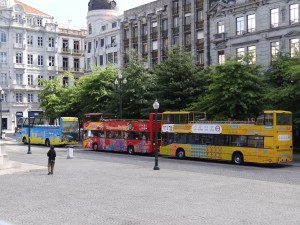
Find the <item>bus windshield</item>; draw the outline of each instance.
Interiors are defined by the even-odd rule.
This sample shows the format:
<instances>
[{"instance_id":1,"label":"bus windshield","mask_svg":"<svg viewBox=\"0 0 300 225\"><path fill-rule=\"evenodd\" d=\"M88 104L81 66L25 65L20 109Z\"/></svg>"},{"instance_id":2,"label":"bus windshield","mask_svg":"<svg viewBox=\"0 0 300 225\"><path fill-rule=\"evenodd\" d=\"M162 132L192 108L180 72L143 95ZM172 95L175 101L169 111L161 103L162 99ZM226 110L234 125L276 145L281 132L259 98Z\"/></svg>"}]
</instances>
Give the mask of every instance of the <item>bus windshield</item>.
<instances>
[{"instance_id":1,"label":"bus windshield","mask_svg":"<svg viewBox=\"0 0 300 225\"><path fill-rule=\"evenodd\" d=\"M289 114L278 113L276 117L276 124L279 125L292 125L292 116L293 115Z\"/></svg>"}]
</instances>

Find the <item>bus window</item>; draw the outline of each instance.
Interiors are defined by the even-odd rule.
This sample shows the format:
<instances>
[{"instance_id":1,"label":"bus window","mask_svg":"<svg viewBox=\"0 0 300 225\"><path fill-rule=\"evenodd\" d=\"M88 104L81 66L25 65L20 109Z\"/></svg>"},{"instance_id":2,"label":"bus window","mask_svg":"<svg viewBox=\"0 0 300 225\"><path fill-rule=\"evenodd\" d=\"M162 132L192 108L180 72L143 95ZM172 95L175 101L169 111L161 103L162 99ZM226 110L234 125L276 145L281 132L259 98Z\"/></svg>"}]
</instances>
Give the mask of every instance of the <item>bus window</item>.
<instances>
[{"instance_id":1,"label":"bus window","mask_svg":"<svg viewBox=\"0 0 300 225\"><path fill-rule=\"evenodd\" d=\"M292 125L292 116L293 115L289 114L278 113L276 116L276 125Z\"/></svg>"}]
</instances>

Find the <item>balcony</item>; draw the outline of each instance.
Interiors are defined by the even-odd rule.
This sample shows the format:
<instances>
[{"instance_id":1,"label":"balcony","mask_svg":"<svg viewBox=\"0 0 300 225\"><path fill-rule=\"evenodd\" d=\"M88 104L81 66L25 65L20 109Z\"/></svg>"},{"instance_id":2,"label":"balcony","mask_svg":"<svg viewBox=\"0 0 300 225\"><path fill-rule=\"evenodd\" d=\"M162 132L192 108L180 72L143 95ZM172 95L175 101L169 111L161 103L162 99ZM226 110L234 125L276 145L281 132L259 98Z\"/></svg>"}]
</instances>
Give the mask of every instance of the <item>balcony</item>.
<instances>
[{"instance_id":1,"label":"balcony","mask_svg":"<svg viewBox=\"0 0 300 225\"><path fill-rule=\"evenodd\" d=\"M179 8L173 8L172 11L173 15L178 15L179 13Z\"/></svg>"},{"instance_id":2,"label":"balcony","mask_svg":"<svg viewBox=\"0 0 300 225\"><path fill-rule=\"evenodd\" d=\"M75 55L79 55L77 56L82 55L84 54L84 51L82 50L76 49L72 49L72 54Z\"/></svg>"},{"instance_id":3,"label":"balcony","mask_svg":"<svg viewBox=\"0 0 300 225\"><path fill-rule=\"evenodd\" d=\"M14 63L14 68L19 69L25 69L25 64L23 63Z\"/></svg>"},{"instance_id":4,"label":"balcony","mask_svg":"<svg viewBox=\"0 0 300 225\"><path fill-rule=\"evenodd\" d=\"M147 34L142 36L142 40L143 42L147 42L148 38Z\"/></svg>"},{"instance_id":5,"label":"balcony","mask_svg":"<svg viewBox=\"0 0 300 225\"><path fill-rule=\"evenodd\" d=\"M173 27L172 29L172 33L175 34L179 34L179 27Z\"/></svg>"},{"instance_id":6,"label":"balcony","mask_svg":"<svg viewBox=\"0 0 300 225\"><path fill-rule=\"evenodd\" d=\"M138 43L138 37L133 37L131 41L133 42L131 43Z\"/></svg>"},{"instance_id":7,"label":"balcony","mask_svg":"<svg viewBox=\"0 0 300 225\"><path fill-rule=\"evenodd\" d=\"M123 40L124 46L129 46L129 39L125 39Z\"/></svg>"},{"instance_id":8,"label":"balcony","mask_svg":"<svg viewBox=\"0 0 300 225\"><path fill-rule=\"evenodd\" d=\"M198 39L196 42L196 47L197 51L204 51L204 39Z\"/></svg>"},{"instance_id":9,"label":"balcony","mask_svg":"<svg viewBox=\"0 0 300 225\"><path fill-rule=\"evenodd\" d=\"M53 47L47 47L47 51L50 52L57 52L57 48Z\"/></svg>"},{"instance_id":10,"label":"balcony","mask_svg":"<svg viewBox=\"0 0 300 225\"><path fill-rule=\"evenodd\" d=\"M71 68L70 71L76 73L84 73L84 69L75 67L73 68Z\"/></svg>"},{"instance_id":11,"label":"balcony","mask_svg":"<svg viewBox=\"0 0 300 225\"><path fill-rule=\"evenodd\" d=\"M184 10L184 12L191 12L191 4L187 4L183 6Z\"/></svg>"},{"instance_id":12,"label":"balcony","mask_svg":"<svg viewBox=\"0 0 300 225\"><path fill-rule=\"evenodd\" d=\"M203 0L196 0L195 4L197 9L199 8L203 8L204 2L203 4Z\"/></svg>"},{"instance_id":13,"label":"balcony","mask_svg":"<svg viewBox=\"0 0 300 225\"><path fill-rule=\"evenodd\" d=\"M226 33L216 33L218 34L214 34L214 41L222 41L226 40Z\"/></svg>"},{"instance_id":14,"label":"balcony","mask_svg":"<svg viewBox=\"0 0 300 225\"><path fill-rule=\"evenodd\" d=\"M197 21L196 24L196 28L197 30L202 29L204 29L204 22L202 19L201 21Z\"/></svg>"},{"instance_id":15,"label":"balcony","mask_svg":"<svg viewBox=\"0 0 300 225\"><path fill-rule=\"evenodd\" d=\"M149 53L145 52L142 54L142 58L146 60L148 58L148 54Z\"/></svg>"},{"instance_id":16,"label":"balcony","mask_svg":"<svg viewBox=\"0 0 300 225\"><path fill-rule=\"evenodd\" d=\"M161 33L162 38L163 37L167 37L168 35L168 30L163 30Z\"/></svg>"},{"instance_id":17,"label":"balcony","mask_svg":"<svg viewBox=\"0 0 300 225\"><path fill-rule=\"evenodd\" d=\"M26 44L18 43L14 43L14 48L19 49L25 49L26 48Z\"/></svg>"},{"instance_id":18,"label":"balcony","mask_svg":"<svg viewBox=\"0 0 300 225\"><path fill-rule=\"evenodd\" d=\"M59 71L69 71L69 68L67 67L59 67Z\"/></svg>"},{"instance_id":19,"label":"balcony","mask_svg":"<svg viewBox=\"0 0 300 225\"><path fill-rule=\"evenodd\" d=\"M112 43L105 46L106 50L107 49L115 47L117 47L117 43Z\"/></svg>"},{"instance_id":20,"label":"balcony","mask_svg":"<svg viewBox=\"0 0 300 225\"><path fill-rule=\"evenodd\" d=\"M70 54L71 52L72 51L68 48L61 48L61 53L66 54Z\"/></svg>"},{"instance_id":21,"label":"balcony","mask_svg":"<svg viewBox=\"0 0 300 225\"><path fill-rule=\"evenodd\" d=\"M151 33L151 38L153 39L157 39L157 35L158 37L157 32L154 33Z\"/></svg>"},{"instance_id":22,"label":"balcony","mask_svg":"<svg viewBox=\"0 0 300 225\"><path fill-rule=\"evenodd\" d=\"M191 24L186 24L188 25L184 25L184 31L186 32L190 32L191 30Z\"/></svg>"},{"instance_id":23,"label":"balcony","mask_svg":"<svg viewBox=\"0 0 300 225\"><path fill-rule=\"evenodd\" d=\"M187 51L191 51L191 45L192 44L188 43L186 44L185 45L185 50Z\"/></svg>"}]
</instances>

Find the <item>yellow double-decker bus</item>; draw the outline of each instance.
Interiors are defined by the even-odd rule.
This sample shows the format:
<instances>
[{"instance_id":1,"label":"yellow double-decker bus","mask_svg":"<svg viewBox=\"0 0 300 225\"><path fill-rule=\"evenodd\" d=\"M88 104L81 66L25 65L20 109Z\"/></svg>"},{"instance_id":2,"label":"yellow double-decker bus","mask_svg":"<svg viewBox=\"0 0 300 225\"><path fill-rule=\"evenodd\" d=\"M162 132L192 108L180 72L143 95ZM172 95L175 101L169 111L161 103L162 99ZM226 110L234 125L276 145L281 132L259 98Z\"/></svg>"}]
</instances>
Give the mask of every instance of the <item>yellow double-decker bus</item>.
<instances>
[{"instance_id":1,"label":"yellow double-decker bus","mask_svg":"<svg viewBox=\"0 0 300 225\"><path fill-rule=\"evenodd\" d=\"M292 133L292 113L288 111L268 110L258 117L256 121L206 121L206 113L196 112L164 112L162 115L162 138L160 150L160 155L176 156L181 159L186 157L216 160L224 160L231 161L235 164L241 164L245 162L268 164L273 164L285 162L291 162L293 158Z\"/></svg>"}]
</instances>

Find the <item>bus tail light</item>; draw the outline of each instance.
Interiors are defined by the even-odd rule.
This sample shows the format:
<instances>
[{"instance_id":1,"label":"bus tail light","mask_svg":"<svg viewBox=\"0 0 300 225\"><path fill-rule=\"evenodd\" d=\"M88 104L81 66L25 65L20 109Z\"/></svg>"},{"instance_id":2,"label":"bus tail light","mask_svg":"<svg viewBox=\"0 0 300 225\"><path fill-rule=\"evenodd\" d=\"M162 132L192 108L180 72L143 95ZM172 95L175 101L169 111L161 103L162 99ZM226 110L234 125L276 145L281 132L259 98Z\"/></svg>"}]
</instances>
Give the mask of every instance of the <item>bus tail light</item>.
<instances>
[{"instance_id":1,"label":"bus tail light","mask_svg":"<svg viewBox=\"0 0 300 225\"><path fill-rule=\"evenodd\" d=\"M277 149L279 149L279 146L276 146Z\"/></svg>"}]
</instances>

